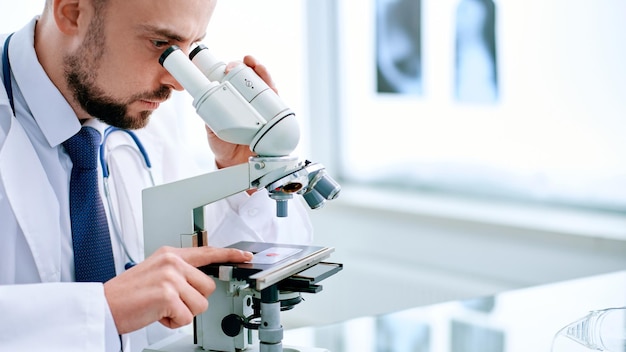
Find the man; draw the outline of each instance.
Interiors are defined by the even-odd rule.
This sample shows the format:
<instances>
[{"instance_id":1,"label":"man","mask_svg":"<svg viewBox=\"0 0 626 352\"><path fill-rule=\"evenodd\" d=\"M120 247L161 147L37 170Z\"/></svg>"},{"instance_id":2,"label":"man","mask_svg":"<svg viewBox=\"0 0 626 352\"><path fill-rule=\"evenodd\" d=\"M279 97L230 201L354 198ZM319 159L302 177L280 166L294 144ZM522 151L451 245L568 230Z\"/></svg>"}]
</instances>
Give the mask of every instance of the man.
<instances>
[{"instance_id":1,"label":"man","mask_svg":"<svg viewBox=\"0 0 626 352\"><path fill-rule=\"evenodd\" d=\"M171 90L182 90L181 86L157 61L167 47L175 44L187 52L203 37L216 3L210 0L47 0L43 14L12 36L7 50L10 65L8 90L0 89L0 268L0 349L11 351L37 350L96 351L140 350L155 339L144 328L158 322L171 329L189 324L193 316L207 309L207 298L214 289L214 281L195 268L212 262L245 261L251 258L250 253L210 247L200 248L163 248L127 271L122 270L124 261L113 238L117 276L103 283L75 282L72 236L73 226L70 217L70 178L73 163L64 144L85 125L103 130L103 123L123 128L138 129L147 126L151 113L170 96ZM234 200L226 201L212 229L230 234L217 236L222 241L257 235L263 240L263 231L273 231L282 224L263 222L259 231L252 222L237 219L237 208L260 198L241 194ZM218 168L246 162L251 154L247 146L233 145L221 141L209 132L209 140ZM243 60L272 86L271 80L264 67L248 56ZM152 137L159 130L146 127L140 132ZM303 239L310 232L305 218ZM128 196L137 199L138 193Z\"/></svg>"}]
</instances>

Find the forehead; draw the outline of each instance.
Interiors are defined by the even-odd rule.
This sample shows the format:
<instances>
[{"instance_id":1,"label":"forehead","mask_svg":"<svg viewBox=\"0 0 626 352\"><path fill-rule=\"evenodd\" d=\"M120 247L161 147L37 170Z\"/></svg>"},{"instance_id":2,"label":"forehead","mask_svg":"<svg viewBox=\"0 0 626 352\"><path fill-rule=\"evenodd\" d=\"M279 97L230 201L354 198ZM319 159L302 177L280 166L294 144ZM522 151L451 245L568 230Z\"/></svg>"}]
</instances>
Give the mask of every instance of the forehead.
<instances>
[{"instance_id":1,"label":"forehead","mask_svg":"<svg viewBox=\"0 0 626 352\"><path fill-rule=\"evenodd\" d=\"M184 41L196 41L203 37L216 4L216 0L107 0L106 12L107 22L123 26L137 32L147 32L152 31L165 32L177 37Z\"/></svg>"}]
</instances>

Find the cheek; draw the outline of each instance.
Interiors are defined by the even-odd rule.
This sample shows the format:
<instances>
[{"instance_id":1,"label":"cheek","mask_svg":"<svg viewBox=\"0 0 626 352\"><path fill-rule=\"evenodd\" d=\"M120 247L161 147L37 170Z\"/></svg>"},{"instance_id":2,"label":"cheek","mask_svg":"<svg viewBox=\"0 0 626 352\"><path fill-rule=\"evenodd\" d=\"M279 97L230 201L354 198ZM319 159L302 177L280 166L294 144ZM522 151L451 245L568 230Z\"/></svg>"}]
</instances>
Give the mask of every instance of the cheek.
<instances>
[{"instance_id":1,"label":"cheek","mask_svg":"<svg viewBox=\"0 0 626 352\"><path fill-rule=\"evenodd\" d=\"M143 61L132 60L129 58L126 59L122 57L122 59L115 63L110 61L103 64L99 73L103 86L112 96L121 98L131 96L136 94L154 90L157 80L157 76L156 71L161 68L158 63L150 65Z\"/></svg>"}]
</instances>

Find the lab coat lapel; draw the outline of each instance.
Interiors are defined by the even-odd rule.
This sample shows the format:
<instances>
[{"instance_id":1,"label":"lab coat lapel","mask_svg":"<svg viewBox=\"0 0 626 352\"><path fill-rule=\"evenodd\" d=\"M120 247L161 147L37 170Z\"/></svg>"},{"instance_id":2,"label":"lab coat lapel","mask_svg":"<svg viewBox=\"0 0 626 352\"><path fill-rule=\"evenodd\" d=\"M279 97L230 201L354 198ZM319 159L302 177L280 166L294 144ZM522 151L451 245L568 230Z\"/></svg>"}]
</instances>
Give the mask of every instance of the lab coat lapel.
<instances>
[{"instance_id":1,"label":"lab coat lapel","mask_svg":"<svg viewBox=\"0 0 626 352\"><path fill-rule=\"evenodd\" d=\"M61 258L60 239L59 206L51 186L47 181L47 177L35 151L21 125L15 118L11 118L9 131L6 137L4 144L0 146L0 180L3 184L11 207L28 243L38 270L42 282L60 282L60 266Z\"/></svg>"}]
</instances>

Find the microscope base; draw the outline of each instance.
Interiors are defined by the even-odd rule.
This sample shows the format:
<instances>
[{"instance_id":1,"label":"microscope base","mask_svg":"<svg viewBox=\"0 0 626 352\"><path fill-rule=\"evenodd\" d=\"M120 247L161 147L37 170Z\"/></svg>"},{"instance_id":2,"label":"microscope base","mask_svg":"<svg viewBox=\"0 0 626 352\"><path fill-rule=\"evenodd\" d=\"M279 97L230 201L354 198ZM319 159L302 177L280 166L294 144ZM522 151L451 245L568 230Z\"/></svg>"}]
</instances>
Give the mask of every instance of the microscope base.
<instances>
[{"instance_id":1,"label":"microscope base","mask_svg":"<svg viewBox=\"0 0 626 352\"><path fill-rule=\"evenodd\" d=\"M193 336L185 334L176 334L154 344L143 350L143 352L206 352L203 348L193 343ZM320 348L311 347L289 346L285 345L283 348L283 352L330 352L329 350ZM241 352L259 352L259 347L255 345L247 348Z\"/></svg>"}]
</instances>

